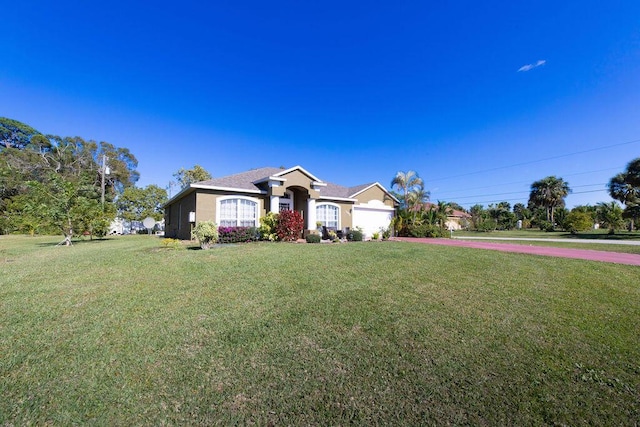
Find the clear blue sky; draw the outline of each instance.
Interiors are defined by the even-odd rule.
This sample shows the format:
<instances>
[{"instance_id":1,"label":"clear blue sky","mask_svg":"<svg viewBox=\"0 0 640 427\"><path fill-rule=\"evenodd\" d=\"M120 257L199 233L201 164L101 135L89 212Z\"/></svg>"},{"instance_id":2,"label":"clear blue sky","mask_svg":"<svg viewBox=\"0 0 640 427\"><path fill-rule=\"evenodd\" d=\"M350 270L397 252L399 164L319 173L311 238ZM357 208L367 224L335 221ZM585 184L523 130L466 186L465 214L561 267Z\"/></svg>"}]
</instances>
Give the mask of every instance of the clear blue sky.
<instances>
[{"instance_id":1,"label":"clear blue sky","mask_svg":"<svg viewBox=\"0 0 640 427\"><path fill-rule=\"evenodd\" d=\"M388 187L396 171L416 170L424 180L433 200L455 201L465 206L501 201L526 203L531 182L549 175L562 176L575 191L567 200L568 206L609 200L604 184L640 153L640 1L537 1L289 2L219 1L146 2L28 1L5 2L0 9L0 115L22 121L45 133L105 141L130 149L139 160L140 186L155 184L166 188L176 170L200 164L216 177L264 166L302 166L324 180L348 186L377 181Z\"/></svg>"}]
</instances>

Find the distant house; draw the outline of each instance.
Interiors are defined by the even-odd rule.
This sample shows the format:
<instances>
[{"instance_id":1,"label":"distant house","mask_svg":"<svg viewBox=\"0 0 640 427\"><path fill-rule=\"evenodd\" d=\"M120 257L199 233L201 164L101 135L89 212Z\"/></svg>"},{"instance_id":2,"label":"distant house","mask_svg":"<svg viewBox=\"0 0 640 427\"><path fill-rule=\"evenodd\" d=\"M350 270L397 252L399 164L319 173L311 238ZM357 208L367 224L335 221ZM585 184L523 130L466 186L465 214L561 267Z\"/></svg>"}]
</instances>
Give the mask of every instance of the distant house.
<instances>
[{"instance_id":1,"label":"distant house","mask_svg":"<svg viewBox=\"0 0 640 427\"><path fill-rule=\"evenodd\" d=\"M452 209L447 215L447 220L445 224L446 229L451 230L459 230L467 227L471 220L472 216L466 212L458 210ZM424 205L424 209L428 210L433 209L438 210L438 205L427 201Z\"/></svg>"},{"instance_id":2,"label":"distant house","mask_svg":"<svg viewBox=\"0 0 640 427\"><path fill-rule=\"evenodd\" d=\"M398 201L390 192L377 182L351 187L345 187L323 181L300 166L287 169L267 167L190 184L165 204L165 236L185 240L190 239L192 227L198 222L210 220L221 226L259 226L259 219L269 212L279 212L285 209L299 211L305 222L305 233L317 228L316 222L331 229L342 230L361 227L366 236L388 227L398 205Z\"/></svg>"},{"instance_id":3,"label":"distant house","mask_svg":"<svg viewBox=\"0 0 640 427\"><path fill-rule=\"evenodd\" d=\"M125 227L124 220L120 218L116 218L110 225L110 227L108 233L110 235L120 235L124 234L125 230Z\"/></svg>"},{"instance_id":4,"label":"distant house","mask_svg":"<svg viewBox=\"0 0 640 427\"><path fill-rule=\"evenodd\" d=\"M472 216L466 212L454 209L447 217L445 225L448 230L458 230L469 227L471 220Z\"/></svg>"}]
</instances>

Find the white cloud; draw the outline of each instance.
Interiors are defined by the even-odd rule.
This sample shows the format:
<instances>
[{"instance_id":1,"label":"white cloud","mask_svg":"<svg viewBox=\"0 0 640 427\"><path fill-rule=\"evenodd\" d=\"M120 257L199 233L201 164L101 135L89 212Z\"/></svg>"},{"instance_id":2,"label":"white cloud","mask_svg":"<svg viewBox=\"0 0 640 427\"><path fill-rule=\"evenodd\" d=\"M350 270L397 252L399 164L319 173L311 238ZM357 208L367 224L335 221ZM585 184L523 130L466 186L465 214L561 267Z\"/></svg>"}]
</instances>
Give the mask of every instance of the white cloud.
<instances>
[{"instance_id":1,"label":"white cloud","mask_svg":"<svg viewBox=\"0 0 640 427\"><path fill-rule=\"evenodd\" d=\"M527 64L523 66L518 69L518 72L524 72L529 71L540 66L542 66L546 64L546 60L539 60L534 64Z\"/></svg>"}]
</instances>

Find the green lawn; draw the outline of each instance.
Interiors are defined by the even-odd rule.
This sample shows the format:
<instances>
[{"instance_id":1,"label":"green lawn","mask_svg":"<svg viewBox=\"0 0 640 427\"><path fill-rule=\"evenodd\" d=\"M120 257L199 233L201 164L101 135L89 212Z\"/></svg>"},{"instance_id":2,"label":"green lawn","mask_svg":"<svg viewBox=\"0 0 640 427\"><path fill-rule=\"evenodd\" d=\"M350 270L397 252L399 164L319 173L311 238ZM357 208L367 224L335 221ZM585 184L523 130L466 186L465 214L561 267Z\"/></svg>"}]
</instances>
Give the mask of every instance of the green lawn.
<instances>
[{"instance_id":1,"label":"green lawn","mask_svg":"<svg viewBox=\"0 0 640 427\"><path fill-rule=\"evenodd\" d=\"M128 236L108 240L80 242L69 248L53 246L60 239L1 236L0 241L0 425L52 424L143 425L181 424L366 425L480 424L485 425L634 425L640 417L640 271L637 267L440 246L393 242L309 245L264 243L215 247L209 251L161 249L158 237Z\"/></svg>"}]
</instances>

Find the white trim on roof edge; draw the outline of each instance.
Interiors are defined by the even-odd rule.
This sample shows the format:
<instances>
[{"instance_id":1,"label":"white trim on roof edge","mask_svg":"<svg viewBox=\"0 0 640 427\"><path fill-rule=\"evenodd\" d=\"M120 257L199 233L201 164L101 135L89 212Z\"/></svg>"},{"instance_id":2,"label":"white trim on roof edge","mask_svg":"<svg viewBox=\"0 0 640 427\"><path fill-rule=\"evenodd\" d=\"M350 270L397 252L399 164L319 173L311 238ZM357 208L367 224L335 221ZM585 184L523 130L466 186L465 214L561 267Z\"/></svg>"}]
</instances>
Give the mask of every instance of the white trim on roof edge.
<instances>
[{"instance_id":1,"label":"white trim on roof edge","mask_svg":"<svg viewBox=\"0 0 640 427\"><path fill-rule=\"evenodd\" d=\"M269 177L262 178L252 182L252 184L257 184L270 181L276 181L285 182L286 180L287 179L276 176L267 176Z\"/></svg>"},{"instance_id":2,"label":"white trim on roof edge","mask_svg":"<svg viewBox=\"0 0 640 427\"><path fill-rule=\"evenodd\" d=\"M354 209L360 210L373 211L388 211L390 212L395 211L395 208L388 206L371 206L364 204L366 205L356 205L355 204Z\"/></svg>"},{"instance_id":3,"label":"white trim on roof edge","mask_svg":"<svg viewBox=\"0 0 640 427\"><path fill-rule=\"evenodd\" d=\"M215 190L222 191L228 191L248 193L259 194L267 194L267 192L262 190L256 190L240 188L226 187L214 186L198 184L191 184L190 188L205 189Z\"/></svg>"},{"instance_id":4,"label":"white trim on roof edge","mask_svg":"<svg viewBox=\"0 0 640 427\"><path fill-rule=\"evenodd\" d=\"M318 199L325 200L335 200L342 201L357 202L357 199L340 197L324 196L321 195Z\"/></svg>"}]
</instances>

